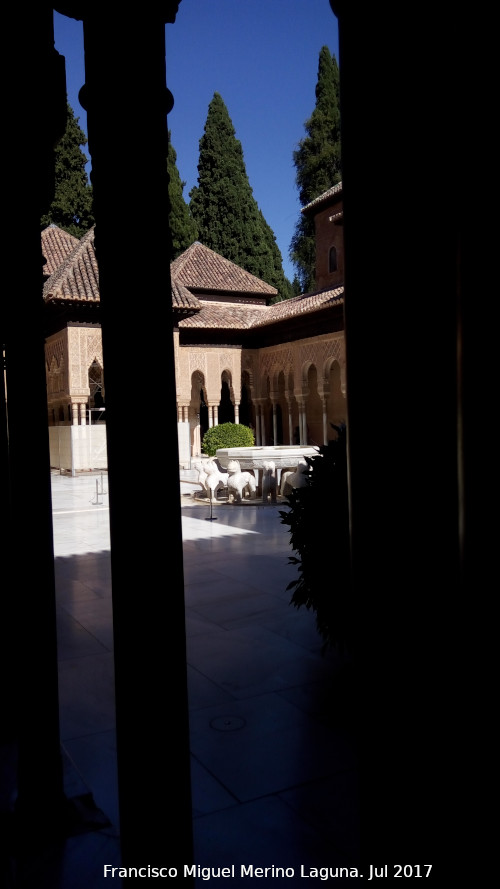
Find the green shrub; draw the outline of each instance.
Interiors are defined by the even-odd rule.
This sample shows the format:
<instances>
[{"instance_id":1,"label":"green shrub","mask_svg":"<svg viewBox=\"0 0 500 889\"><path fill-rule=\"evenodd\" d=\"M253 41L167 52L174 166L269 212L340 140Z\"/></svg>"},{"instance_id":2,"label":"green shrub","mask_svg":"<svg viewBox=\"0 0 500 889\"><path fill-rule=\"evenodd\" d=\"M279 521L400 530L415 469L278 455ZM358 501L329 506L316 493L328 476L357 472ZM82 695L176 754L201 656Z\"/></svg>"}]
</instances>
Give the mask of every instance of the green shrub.
<instances>
[{"instance_id":1,"label":"green shrub","mask_svg":"<svg viewBox=\"0 0 500 889\"><path fill-rule=\"evenodd\" d=\"M210 456L215 456L217 450L236 447L249 447L253 446L255 442L252 430L248 427L241 424L229 423L224 423L208 429L203 438L202 445L202 452Z\"/></svg>"},{"instance_id":2,"label":"green shrub","mask_svg":"<svg viewBox=\"0 0 500 889\"><path fill-rule=\"evenodd\" d=\"M347 455L345 426L333 426L338 438L319 448L318 455L306 458L309 468L306 487L294 489L288 497L289 511L280 511L282 523L289 526L291 547L297 556L289 556L289 564L297 565L299 577L288 585L287 590L294 589L290 604L298 608L303 606L315 612L317 629L327 647L335 647L341 651L354 651L355 633L351 587Z\"/></svg>"}]
</instances>

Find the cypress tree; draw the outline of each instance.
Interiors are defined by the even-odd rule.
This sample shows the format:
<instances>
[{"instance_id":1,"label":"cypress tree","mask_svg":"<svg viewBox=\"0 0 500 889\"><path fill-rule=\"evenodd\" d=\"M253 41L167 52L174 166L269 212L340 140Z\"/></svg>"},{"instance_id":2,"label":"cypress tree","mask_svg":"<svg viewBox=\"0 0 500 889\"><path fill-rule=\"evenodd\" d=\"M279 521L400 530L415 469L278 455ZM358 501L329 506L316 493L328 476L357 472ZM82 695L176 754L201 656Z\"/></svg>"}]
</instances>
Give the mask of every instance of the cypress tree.
<instances>
[{"instance_id":1,"label":"cypress tree","mask_svg":"<svg viewBox=\"0 0 500 889\"><path fill-rule=\"evenodd\" d=\"M327 46L323 46L319 55L318 75L315 93L316 97L316 105L311 116L305 123L306 136L301 140L293 154L300 203L303 207L341 180L339 68L336 59ZM290 247L290 256L297 270L302 292L308 292L314 288L315 278L315 243L314 220L301 214L296 226Z\"/></svg>"},{"instance_id":2,"label":"cypress tree","mask_svg":"<svg viewBox=\"0 0 500 889\"><path fill-rule=\"evenodd\" d=\"M296 296L300 295L302 291L301 290L300 282L298 277L295 273L292 283L291 281L292 296Z\"/></svg>"},{"instance_id":3,"label":"cypress tree","mask_svg":"<svg viewBox=\"0 0 500 889\"><path fill-rule=\"evenodd\" d=\"M224 102L219 94L215 93L210 103L203 135L200 141L200 150L198 168L198 184L190 192L190 209L198 230L198 238L206 246L278 289L280 299L291 296L291 286L284 275L281 255L274 236L255 200L246 171L241 143L236 137L235 130Z\"/></svg>"},{"instance_id":4,"label":"cypress tree","mask_svg":"<svg viewBox=\"0 0 500 889\"><path fill-rule=\"evenodd\" d=\"M169 130L168 137L168 145L167 166L169 181L168 187L169 205L169 224L172 241L172 259L174 259L190 246L198 238L196 225L191 215L189 207L183 196L183 191L185 184L181 179L177 166L177 154L170 140L171 135Z\"/></svg>"},{"instance_id":5,"label":"cypress tree","mask_svg":"<svg viewBox=\"0 0 500 889\"><path fill-rule=\"evenodd\" d=\"M55 180L54 197L47 213L41 218L41 227L43 228L52 223L76 237L81 238L91 227L94 223L92 207L92 189L89 184L86 169L88 159L82 149L87 143L87 139L76 118L71 106L67 103L67 117L65 133L54 148Z\"/></svg>"}]
</instances>

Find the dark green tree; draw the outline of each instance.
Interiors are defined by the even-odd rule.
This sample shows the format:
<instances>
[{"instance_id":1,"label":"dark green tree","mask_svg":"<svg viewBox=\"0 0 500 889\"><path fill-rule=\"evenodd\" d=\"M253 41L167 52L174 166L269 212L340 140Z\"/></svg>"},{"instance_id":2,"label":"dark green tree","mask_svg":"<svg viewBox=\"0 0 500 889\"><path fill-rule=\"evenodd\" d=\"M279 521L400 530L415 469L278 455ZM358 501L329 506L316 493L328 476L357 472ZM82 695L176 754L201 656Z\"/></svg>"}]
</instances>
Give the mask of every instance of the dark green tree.
<instances>
[{"instance_id":1,"label":"dark green tree","mask_svg":"<svg viewBox=\"0 0 500 889\"><path fill-rule=\"evenodd\" d=\"M299 279L297 274L295 274L293 280L291 284L292 292L292 296L297 296L301 294L301 288Z\"/></svg>"},{"instance_id":2,"label":"dark green tree","mask_svg":"<svg viewBox=\"0 0 500 889\"><path fill-rule=\"evenodd\" d=\"M168 132L168 144L167 167L169 179L168 189L169 201L169 223L172 240L172 259L174 259L190 246L198 238L196 225L191 215L189 207L184 198L183 191L185 184L181 179L177 166L177 154L170 140L172 135Z\"/></svg>"},{"instance_id":3,"label":"dark green tree","mask_svg":"<svg viewBox=\"0 0 500 889\"><path fill-rule=\"evenodd\" d=\"M198 238L203 244L276 288L279 294L278 299L288 298L291 294L291 285L284 275L281 256L274 234L265 219L254 197L246 171L241 143L236 137L235 130L224 102L219 94L215 93L210 103L203 135L200 141L200 150L198 168L198 184L190 192L190 209L198 230Z\"/></svg>"},{"instance_id":4,"label":"dark green tree","mask_svg":"<svg viewBox=\"0 0 500 889\"><path fill-rule=\"evenodd\" d=\"M48 211L41 219L41 228L53 223L79 239L94 225L92 191L86 171L88 159L82 148L87 144L87 139L70 105L68 103L66 127L64 134L54 149L55 175L54 181L55 187L53 199Z\"/></svg>"},{"instance_id":5,"label":"dark green tree","mask_svg":"<svg viewBox=\"0 0 500 889\"><path fill-rule=\"evenodd\" d=\"M339 69L336 59L327 46L323 46L319 55L318 75L315 93L316 97L316 106L311 116L305 123L306 135L299 143L293 154L299 198L302 208L341 180L340 106L339 87ZM302 292L310 292L315 286L315 239L313 219L301 213L297 223L290 247L290 257L296 268Z\"/></svg>"}]
</instances>

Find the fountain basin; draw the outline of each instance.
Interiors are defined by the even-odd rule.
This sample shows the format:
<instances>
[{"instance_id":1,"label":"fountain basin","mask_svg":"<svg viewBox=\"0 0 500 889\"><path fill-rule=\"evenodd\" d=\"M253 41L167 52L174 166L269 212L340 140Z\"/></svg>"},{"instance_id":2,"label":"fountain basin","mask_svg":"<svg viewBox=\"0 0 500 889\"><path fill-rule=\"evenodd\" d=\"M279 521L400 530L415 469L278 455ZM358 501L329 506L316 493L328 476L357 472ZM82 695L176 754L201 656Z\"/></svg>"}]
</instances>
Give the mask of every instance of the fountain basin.
<instances>
[{"instance_id":1,"label":"fountain basin","mask_svg":"<svg viewBox=\"0 0 500 889\"><path fill-rule=\"evenodd\" d=\"M265 464L272 462L279 474L282 469L296 469L303 457L311 457L318 454L319 448L311 446L298 446L292 445L264 446L218 449L216 453L216 457L222 467L226 470L230 460L238 461L242 471L255 470L262 470L266 468Z\"/></svg>"}]
</instances>

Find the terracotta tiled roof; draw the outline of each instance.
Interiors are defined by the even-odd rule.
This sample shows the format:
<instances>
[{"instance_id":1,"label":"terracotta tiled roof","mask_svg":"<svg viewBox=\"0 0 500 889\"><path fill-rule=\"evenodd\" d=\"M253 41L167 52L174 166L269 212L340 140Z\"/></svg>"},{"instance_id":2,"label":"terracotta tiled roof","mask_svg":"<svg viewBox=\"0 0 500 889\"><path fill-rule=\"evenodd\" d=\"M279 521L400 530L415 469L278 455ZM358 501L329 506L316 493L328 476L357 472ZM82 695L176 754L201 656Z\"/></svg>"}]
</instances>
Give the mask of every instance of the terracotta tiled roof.
<instances>
[{"instance_id":1,"label":"terracotta tiled roof","mask_svg":"<svg viewBox=\"0 0 500 889\"><path fill-rule=\"evenodd\" d=\"M179 323L180 328L200 328L245 330L271 324L343 303L344 293L344 287L334 288L315 293L302 295L267 306L260 307L239 305L235 306L225 303L212 302L208 303L202 303L202 309L194 316L183 320Z\"/></svg>"},{"instance_id":2,"label":"terracotta tiled roof","mask_svg":"<svg viewBox=\"0 0 500 889\"><path fill-rule=\"evenodd\" d=\"M277 294L277 289L269 285L200 243L195 242L171 264L172 277L191 289L208 292L213 291L231 293L243 293L274 296Z\"/></svg>"},{"instance_id":3,"label":"terracotta tiled roof","mask_svg":"<svg viewBox=\"0 0 500 889\"><path fill-rule=\"evenodd\" d=\"M277 322L293 317L317 311L319 309L327 308L336 304L342 304L344 299L344 286L333 289L328 289L310 294L300 295L296 297L273 304L265 309L265 313L251 326L255 327Z\"/></svg>"},{"instance_id":4,"label":"terracotta tiled roof","mask_svg":"<svg viewBox=\"0 0 500 889\"><path fill-rule=\"evenodd\" d=\"M342 182L340 182L329 189L314 199L302 208L301 212L305 213L306 212L322 203L328 202L332 197L340 195L342 191Z\"/></svg>"},{"instance_id":5,"label":"terracotta tiled roof","mask_svg":"<svg viewBox=\"0 0 500 889\"><path fill-rule=\"evenodd\" d=\"M80 240L67 235L68 241L60 238L59 234L66 234L54 226L55 231L44 236L42 231L42 245L48 244L71 244L71 250L66 252L54 273L45 283L43 292L45 301L69 301L100 302L98 267L94 249L94 227ZM172 307L181 310L197 311L200 307L199 300L184 286L178 282L172 281ZM52 257L56 255L53 250Z\"/></svg>"},{"instance_id":6,"label":"terracotta tiled roof","mask_svg":"<svg viewBox=\"0 0 500 889\"><path fill-rule=\"evenodd\" d=\"M234 285L237 293L276 294L275 290L268 285L201 245L196 243L171 264L172 292L172 307L177 311L191 314L179 321L180 328L192 328L246 330L274 323L343 302L344 287L299 296L268 306L261 304L237 304L213 300L205 301L190 292L185 282L195 271L199 282L203 277L201 263L206 261L209 266L205 279L204 290L224 293L231 292L230 287ZM42 293L46 302L66 301L99 303L99 275L94 249L94 228L92 228L76 245L46 282ZM227 271L229 280L217 278Z\"/></svg>"},{"instance_id":7,"label":"terracotta tiled roof","mask_svg":"<svg viewBox=\"0 0 500 889\"><path fill-rule=\"evenodd\" d=\"M69 254L70 254L79 242L77 238L69 234L55 225L51 224L41 232L42 249L42 253L46 260L43 269L43 273L48 276L52 275L61 265Z\"/></svg>"},{"instance_id":8,"label":"terracotta tiled roof","mask_svg":"<svg viewBox=\"0 0 500 889\"><path fill-rule=\"evenodd\" d=\"M43 295L46 302L55 300L94 302L100 301L98 268L94 250L94 227L92 227L81 240L77 242L76 246L59 267L46 282L43 289Z\"/></svg>"},{"instance_id":9,"label":"terracotta tiled roof","mask_svg":"<svg viewBox=\"0 0 500 889\"><path fill-rule=\"evenodd\" d=\"M172 306L174 309L193 310L200 310L201 304L197 297L192 294L185 286L179 283L172 277L171 283L172 299Z\"/></svg>"},{"instance_id":10,"label":"terracotta tiled roof","mask_svg":"<svg viewBox=\"0 0 500 889\"><path fill-rule=\"evenodd\" d=\"M228 329L239 330L245 330L252 327L265 316L267 306L233 305L226 303L211 302L201 304L201 310L196 314L179 322L180 328Z\"/></svg>"}]
</instances>

